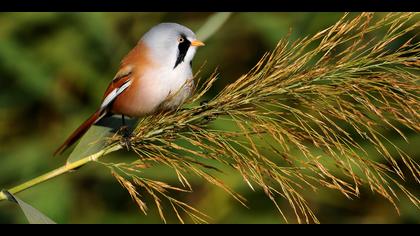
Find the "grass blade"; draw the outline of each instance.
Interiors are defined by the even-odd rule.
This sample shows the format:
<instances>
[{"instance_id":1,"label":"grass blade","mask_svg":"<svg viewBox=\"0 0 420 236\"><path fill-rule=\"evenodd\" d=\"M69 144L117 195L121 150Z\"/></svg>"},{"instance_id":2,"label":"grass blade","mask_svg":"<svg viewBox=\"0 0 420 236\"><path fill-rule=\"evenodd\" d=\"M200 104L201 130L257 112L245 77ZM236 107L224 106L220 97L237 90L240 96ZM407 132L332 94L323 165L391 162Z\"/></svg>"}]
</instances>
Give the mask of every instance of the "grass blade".
<instances>
[{"instance_id":1,"label":"grass blade","mask_svg":"<svg viewBox=\"0 0 420 236\"><path fill-rule=\"evenodd\" d=\"M9 192L7 191L2 191L8 198L9 201L14 202L19 205L30 224L56 224L56 223L39 211L27 203L18 198Z\"/></svg>"}]
</instances>

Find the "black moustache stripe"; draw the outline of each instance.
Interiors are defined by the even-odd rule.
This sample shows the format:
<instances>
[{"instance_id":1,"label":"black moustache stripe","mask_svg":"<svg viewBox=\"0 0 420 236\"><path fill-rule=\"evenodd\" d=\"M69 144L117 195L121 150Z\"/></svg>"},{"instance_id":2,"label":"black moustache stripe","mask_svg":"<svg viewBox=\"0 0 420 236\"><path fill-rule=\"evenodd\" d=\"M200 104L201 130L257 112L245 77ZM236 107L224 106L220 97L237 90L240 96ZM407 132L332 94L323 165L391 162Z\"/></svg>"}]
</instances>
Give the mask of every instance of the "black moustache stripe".
<instances>
[{"instance_id":1,"label":"black moustache stripe","mask_svg":"<svg viewBox=\"0 0 420 236\"><path fill-rule=\"evenodd\" d=\"M175 64L174 69L182 62L183 62L189 48L191 44L191 42L184 38L184 41L178 45L178 52L177 59Z\"/></svg>"}]
</instances>

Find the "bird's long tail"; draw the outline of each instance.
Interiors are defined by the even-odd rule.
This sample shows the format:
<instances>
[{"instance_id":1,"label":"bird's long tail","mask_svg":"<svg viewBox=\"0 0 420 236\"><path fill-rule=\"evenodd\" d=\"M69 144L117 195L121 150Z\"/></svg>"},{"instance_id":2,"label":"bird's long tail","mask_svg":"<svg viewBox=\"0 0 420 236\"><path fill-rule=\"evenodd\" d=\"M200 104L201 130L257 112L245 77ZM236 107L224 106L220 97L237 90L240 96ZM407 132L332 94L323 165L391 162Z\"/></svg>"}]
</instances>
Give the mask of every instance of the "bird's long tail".
<instances>
[{"instance_id":1,"label":"bird's long tail","mask_svg":"<svg viewBox=\"0 0 420 236\"><path fill-rule=\"evenodd\" d=\"M54 156L55 156L62 153L69 147L73 144L87 132L90 127L102 117L104 112L100 110L98 110L92 115L81 125L75 130L59 148L54 152Z\"/></svg>"}]
</instances>

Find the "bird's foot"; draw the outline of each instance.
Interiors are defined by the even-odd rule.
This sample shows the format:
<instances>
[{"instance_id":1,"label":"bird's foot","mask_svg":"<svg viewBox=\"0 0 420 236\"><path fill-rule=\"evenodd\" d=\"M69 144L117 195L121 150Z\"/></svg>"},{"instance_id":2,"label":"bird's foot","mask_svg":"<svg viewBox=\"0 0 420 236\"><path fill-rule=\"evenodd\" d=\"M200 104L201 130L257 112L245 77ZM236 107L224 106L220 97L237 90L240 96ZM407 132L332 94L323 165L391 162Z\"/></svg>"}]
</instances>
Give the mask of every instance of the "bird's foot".
<instances>
[{"instance_id":1,"label":"bird's foot","mask_svg":"<svg viewBox=\"0 0 420 236\"><path fill-rule=\"evenodd\" d=\"M204 106L203 107L207 106L207 105L209 101L208 100L204 100L200 102L200 106Z\"/></svg>"},{"instance_id":2,"label":"bird's foot","mask_svg":"<svg viewBox=\"0 0 420 236\"><path fill-rule=\"evenodd\" d=\"M120 132L122 137L120 140L120 144L124 147L129 151L131 150L131 135L128 126L123 126L120 128Z\"/></svg>"},{"instance_id":3,"label":"bird's foot","mask_svg":"<svg viewBox=\"0 0 420 236\"><path fill-rule=\"evenodd\" d=\"M206 115L208 116L204 116L201 121L200 124L201 125L206 125L212 121L216 119L217 116L215 115Z\"/></svg>"},{"instance_id":4,"label":"bird's foot","mask_svg":"<svg viewBox=\"0 0 420 236\"><path fill-rule=\"evenodd\" d=\"M203 125L207 125L207 124L215 119L216 119L217 115L212 114L210 115L204 116L200 124ZM206 100L204 100L200 102L200 106L202 107L203 111L208 110L209 108L208 103L210 102Z\"/></svg>"}]
</instances>

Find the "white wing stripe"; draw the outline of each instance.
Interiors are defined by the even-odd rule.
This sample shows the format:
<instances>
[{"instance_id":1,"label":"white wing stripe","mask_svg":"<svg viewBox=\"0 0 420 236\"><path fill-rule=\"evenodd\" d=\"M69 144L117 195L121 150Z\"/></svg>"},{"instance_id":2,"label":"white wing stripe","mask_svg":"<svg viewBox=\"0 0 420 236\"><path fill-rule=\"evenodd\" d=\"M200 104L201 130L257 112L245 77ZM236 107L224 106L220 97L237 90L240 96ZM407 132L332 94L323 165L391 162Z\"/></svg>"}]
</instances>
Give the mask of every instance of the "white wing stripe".
<instances>
[{"instance_id":1,"label":"white wing stripe","mask_svg":"<svg viewBox=\"0 0 420 236\"><path fill-rule=\"evenodd\" d=\"M126 81L121 87L117 88L116 88L109 93L105 98L102 104L101 105L101 109L103 109L109 105L113 100L127 88L131 85L132 81L130 80Z\"/></svg>"}]
</instances>

